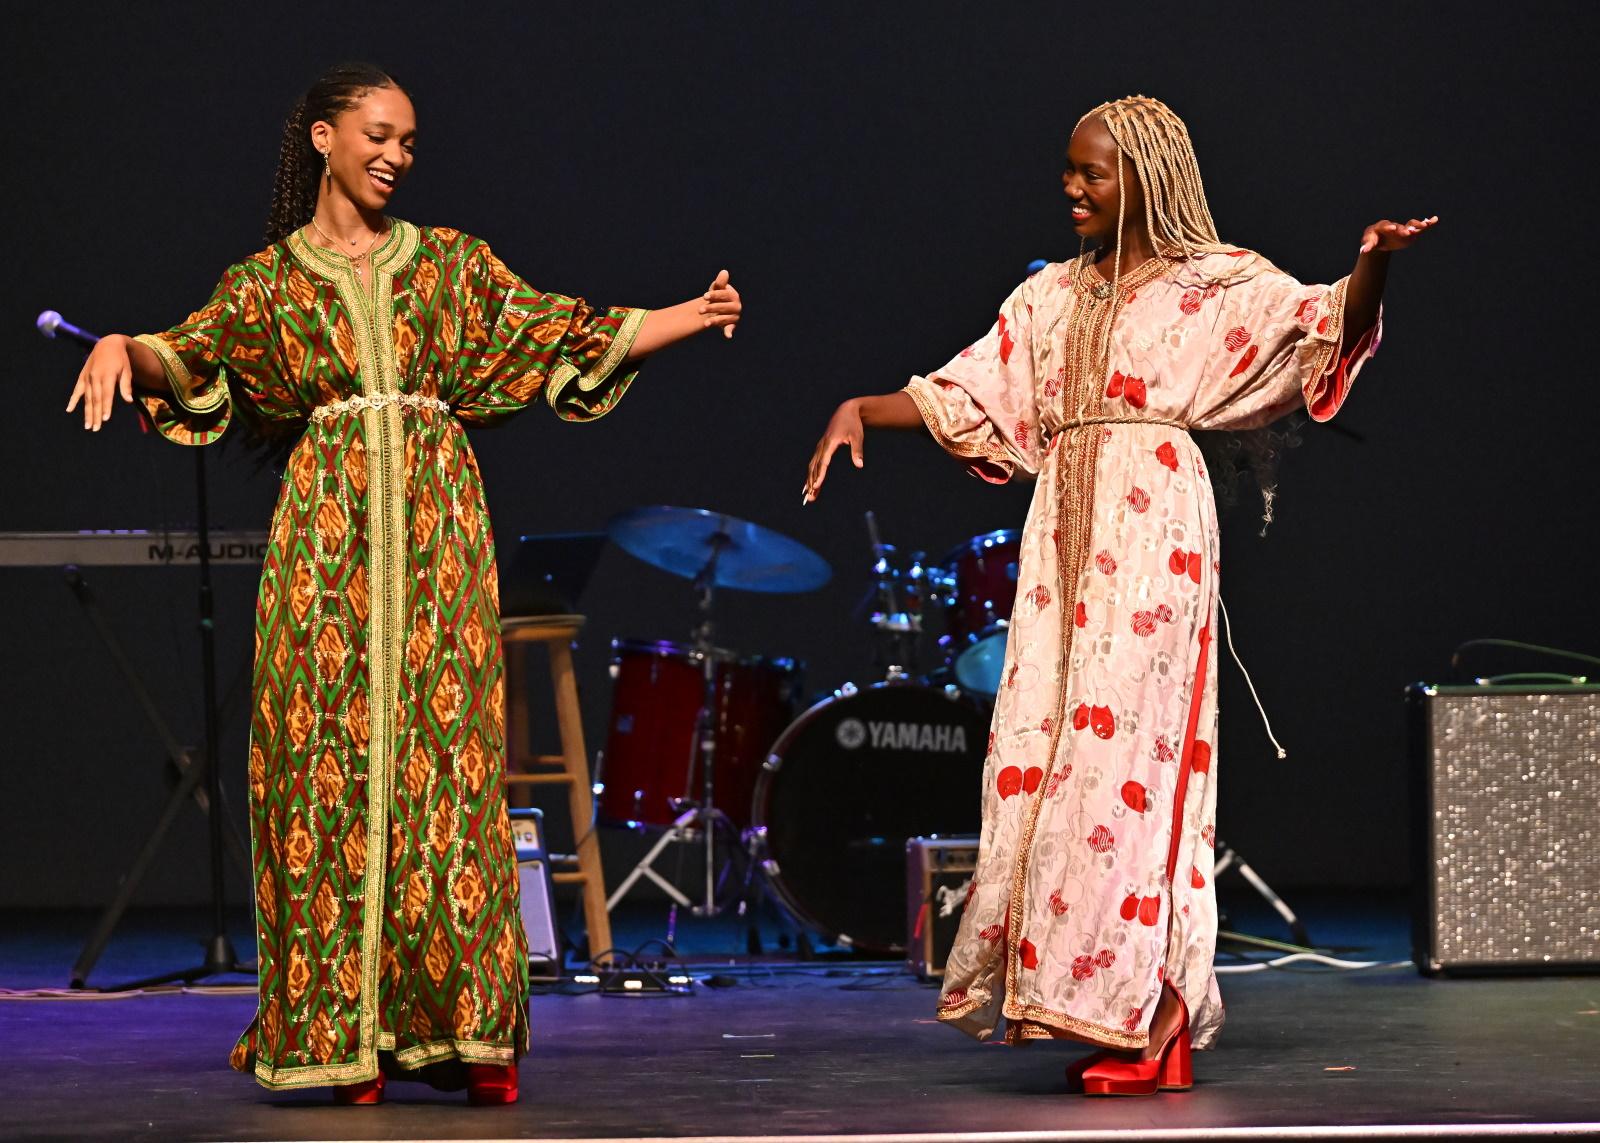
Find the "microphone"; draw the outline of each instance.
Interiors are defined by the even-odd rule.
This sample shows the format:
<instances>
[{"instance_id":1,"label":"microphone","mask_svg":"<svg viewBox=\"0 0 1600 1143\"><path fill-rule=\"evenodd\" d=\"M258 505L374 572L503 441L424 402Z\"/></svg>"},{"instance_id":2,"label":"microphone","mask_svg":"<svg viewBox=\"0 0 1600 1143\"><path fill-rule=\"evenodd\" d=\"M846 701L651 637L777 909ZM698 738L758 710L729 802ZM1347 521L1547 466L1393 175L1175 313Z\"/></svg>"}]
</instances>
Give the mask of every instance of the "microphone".
<instances>
[{"instance_id":1,"label":"microphone","mask_svg":"<svg viewBox=\"0 0 1600 1143\"><path fill-rule=\"evenodd\" d=\"M67 321L55 310L48 310L39 314L36 320L36 328L46 338L55 339L59 336L91 348L100 340L100 336L76 326Z\"/></svg>"},{"instance_id":2,"label":"microphone","mask_svg":"<svg viewBox=\"0 0 1600 1143\"><path fill-rule=\"evenodd\" d=\"M1040 258L1030 262L1027 267L1027 271L1030 276L1042 270L1045 266L1049 264L1046 259Z\"/></svg>"}]
</instances>

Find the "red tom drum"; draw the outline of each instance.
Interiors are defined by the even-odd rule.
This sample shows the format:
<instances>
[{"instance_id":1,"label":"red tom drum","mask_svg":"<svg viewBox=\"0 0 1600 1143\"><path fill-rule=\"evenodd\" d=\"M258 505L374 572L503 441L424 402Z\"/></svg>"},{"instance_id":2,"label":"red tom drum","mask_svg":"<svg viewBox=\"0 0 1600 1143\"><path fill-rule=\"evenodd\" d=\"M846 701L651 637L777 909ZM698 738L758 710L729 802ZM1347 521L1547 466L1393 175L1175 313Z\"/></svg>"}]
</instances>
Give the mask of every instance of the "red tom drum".
<instances>
[{"instance_id":1,"label":"red tom drum","mask_svg":"<svg viewBox=\"0 0 1600 1143\"><path fill-rule=\"evenodd\" d=\"M702 658L693 646L663 641L613 640L611 719L605 749L598 770L600 820L614 824L671 825L685 801L700 801L703 795L703 777L694 756L696 727L703 696ZM714 802L741 829L749 825L748 814L766 751L794 718L801 695L801 666L791 659L742 656L721 649L714 651L716 708L714 715L715 755Z\"/></svg>"},{"instance_id":2,"label":"red tom drum","mask_svg":"<svg viewBox=\"0 0 1600 1143\"><path fill-rule=\"evenodd\" d=\"M973 537L952 549L940 561L944 585L947 589L947 626L953 651L957 655L996 623L1009 620L1015 603L1020 555L1021 532L1017 530L999 530Z\"/></svg>"},{"instance_id":3,"label":"red tom drum","mask_svg":"<svg viewBox=\"0 0 1600 1143\"><path fill-rule=\"evenodd\" d=\"M991 700L997 691L1006 645L1006 635L1016 598L1020 559L1021 531L999 530L966 540L946 554L940 562L940 585L945 589L947 661L961 685L970 692Z\"/></svg>"}]
</instances>

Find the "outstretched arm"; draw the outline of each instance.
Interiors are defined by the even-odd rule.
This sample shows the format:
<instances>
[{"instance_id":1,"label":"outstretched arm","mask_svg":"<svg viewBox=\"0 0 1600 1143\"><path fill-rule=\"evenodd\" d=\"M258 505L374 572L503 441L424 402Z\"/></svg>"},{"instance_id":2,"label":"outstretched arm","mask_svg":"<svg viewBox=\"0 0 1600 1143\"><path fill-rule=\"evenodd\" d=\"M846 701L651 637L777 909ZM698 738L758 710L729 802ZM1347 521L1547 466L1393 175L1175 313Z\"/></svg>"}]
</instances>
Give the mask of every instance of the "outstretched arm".
<instances>
[{"instance_id":1,"label":"outstretched arm","mask_svg":"<svg viewBox=\"0 0 1600 1143\"><path fill-rule=\"evenodd\" d=\"M731 338L740 317L742 305L738 291L730 284L728 270L721 270L705 294L674 306L651 311L645 319L628 352L628 361L639 360L663 348L714 327L721 327L725 338Z\"/></svg>"},{"instance_id":2,"label":"outstretched arm","mask_svg":"<svg viewBox=\"0 0 1600 1143\"><path fill-rule=\"evenodd\" d=\"M125 402L132 403L135 390L156 395L168 395L171 389L161 362L150 348L125 335L111 334L101 338L89 355L79 375L65 411L69 413L82 401L85 430L97 431L110 416L118 394Z\"/></svg>"},{"instance_id":3,"label":"outstretched arm","mask_svg":"<svg viewBox=\"0 0 1600 1143\"><path fill-rule=\"evenodd\" d=\"M803 491L803 505L814 501L824 480L833 454L841 446L849 444L853 464L858 468L864 467L864 428L924 429L925 423L916 405L908 393L903 390L890 394L852 398L841 404L831 418L813 454Z\"/></svg>"},{"instance_id":4,"label":"outstretched arm","mask_svg":"<svg viewBox=\"0 0 1600 1143\"><path fill-rule=\"evenodd\" d=\"M1405 223L1382 220L1365 229L1356 266L1350 276L1346 292L1344 317L1345 345L1352 345L1376 324L1385 284L1390 253L1410 246L1424 233L1438 223L1438 216L1419 220L1414 218Z\"/></svg>"}]
</instances>

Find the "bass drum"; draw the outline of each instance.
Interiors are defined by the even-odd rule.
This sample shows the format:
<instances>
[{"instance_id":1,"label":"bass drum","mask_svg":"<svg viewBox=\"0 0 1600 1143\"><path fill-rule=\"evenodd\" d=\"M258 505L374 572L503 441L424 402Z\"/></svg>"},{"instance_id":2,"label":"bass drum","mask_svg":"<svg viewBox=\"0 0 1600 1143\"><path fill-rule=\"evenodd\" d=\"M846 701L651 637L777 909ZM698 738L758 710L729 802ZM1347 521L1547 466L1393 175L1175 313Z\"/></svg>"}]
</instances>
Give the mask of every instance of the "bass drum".
<instances>
[{"instance_id":1,"label":"bass drum","mask_svg":"<svg viewBox=\"0 0 1600 1143\"><path fill-rule=\"evenodd\" d=\"M978 833L981 822L981 779L990 719L980 707L953 687L937 689L914 683L889 683L826 699L803 714L775 743L756 785L752 818L764 846L764 869L773 888L798 920L838 944L887 955L901 955L905 948L906 841L917 836Z\"/></svg>"}]
</instances>

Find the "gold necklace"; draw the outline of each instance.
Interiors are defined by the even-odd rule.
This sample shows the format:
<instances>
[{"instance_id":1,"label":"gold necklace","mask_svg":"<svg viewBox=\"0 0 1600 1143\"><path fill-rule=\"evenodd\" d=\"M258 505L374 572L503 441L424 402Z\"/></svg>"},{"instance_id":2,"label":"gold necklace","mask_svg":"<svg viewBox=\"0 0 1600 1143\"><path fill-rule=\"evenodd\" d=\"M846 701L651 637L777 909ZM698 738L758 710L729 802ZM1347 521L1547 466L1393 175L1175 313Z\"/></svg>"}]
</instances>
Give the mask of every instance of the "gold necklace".
<instances>
[{"instance_id":1,"label":"gold necklace","mask_svg":"<svg viewBox=\"0 0 1600 1143\"><path fill-rule=\"evenodd\" d=\"M363 267L361 263L366 260L379 236L387 231L387 226L371 234L367 246L358 254L347 253L321 228L313 214L310 223L314 230L332 249L346 258L351 264L352 269L358 280L363 279ZM356 240L351 238L350 245L354 245Z\"/></svg>"}]
</instances>

